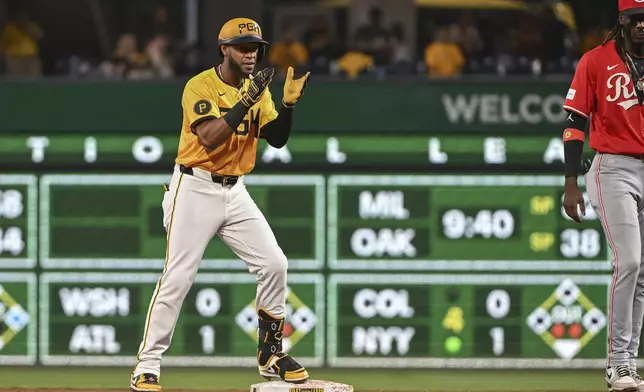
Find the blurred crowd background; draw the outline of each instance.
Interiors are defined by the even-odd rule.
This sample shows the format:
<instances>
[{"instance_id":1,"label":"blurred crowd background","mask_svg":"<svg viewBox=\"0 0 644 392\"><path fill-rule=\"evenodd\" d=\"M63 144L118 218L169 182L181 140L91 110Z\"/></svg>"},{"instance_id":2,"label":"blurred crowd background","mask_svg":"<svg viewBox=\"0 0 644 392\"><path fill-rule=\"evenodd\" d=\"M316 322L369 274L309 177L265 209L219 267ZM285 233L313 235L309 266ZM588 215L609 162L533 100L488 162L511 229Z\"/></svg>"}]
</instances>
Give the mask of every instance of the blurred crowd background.
<instances>
[{"instance_id":1,"label":"blurred crowd background","mask_svg":"<svg viewBox=\"0 0 644 392\"><path fill-rule=\"evenodd\" d=\"M223 0L0 0L0 75L7 77L63 77L148 80L190 75L216 64L216 35L223 21L217 19L218 9L226 9L221 14L253 17L262 25L266 39L271 43L265 63L275 66L281 71L292 65L300 72L306 71L350 79L369 77L384 78L403 75L424 78L455 78L465 75L529 75L572 74L580 56L601 42L617 19L617 1L597 0L555 1L473 0L369 0L343 1L247 0L243 2Z\"/></svg>"}]
</instances>

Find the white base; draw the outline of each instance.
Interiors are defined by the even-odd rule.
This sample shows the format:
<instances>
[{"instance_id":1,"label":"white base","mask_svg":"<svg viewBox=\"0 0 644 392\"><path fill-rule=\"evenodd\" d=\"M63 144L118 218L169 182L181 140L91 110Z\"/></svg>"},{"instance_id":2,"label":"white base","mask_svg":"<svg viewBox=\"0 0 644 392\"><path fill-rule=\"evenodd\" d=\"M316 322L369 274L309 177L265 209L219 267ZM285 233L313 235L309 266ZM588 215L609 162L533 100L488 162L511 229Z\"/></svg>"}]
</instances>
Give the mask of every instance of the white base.
<instances>
[{"instance_id":1,"label":"white base","mask_svg":"<svg viewBox=\"0 0 644 392\"><path fill-rule=\"evenodd\" d=\"M289 383L282 381L270 381L251 385L250 392L354 392L353 386L329 381L319 380L310 380L299 384Z\"/></svg>"}]
</instances>

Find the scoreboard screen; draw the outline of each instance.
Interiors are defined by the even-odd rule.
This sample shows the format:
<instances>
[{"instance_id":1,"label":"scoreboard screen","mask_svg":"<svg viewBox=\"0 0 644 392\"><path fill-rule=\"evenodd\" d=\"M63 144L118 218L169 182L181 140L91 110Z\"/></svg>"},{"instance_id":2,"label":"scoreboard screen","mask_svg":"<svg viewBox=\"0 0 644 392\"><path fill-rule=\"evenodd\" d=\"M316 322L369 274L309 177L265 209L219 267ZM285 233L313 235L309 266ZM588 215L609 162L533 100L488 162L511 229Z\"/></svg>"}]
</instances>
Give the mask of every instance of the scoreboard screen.
<instances>
[{"instance_id":1,"label":"scoreboard screen","mask_svg":"<svg viewBox=\"0 0 644 392\"><path fill-rule=\"evenodd\" d=\"M160 269L164 265L166 233L162 225L163 213L161 206L164 191L163 184L169 181L170 177L161 175L44 175L40 181L40 255L42 265L47 268L73 268ZM244 180L253 198L267 218L282 248L289 257L290 266L294 269L318 269L324 264L324 178L320 176L249 176ZM246 265L217 237L211 243L205 252L202 269L247 269Z\"/></svg>"},{"instance_id":2,"label":"scoreboard screen","mask_svg":"<svg viewBox=\"0 0 644 392\"><path fill-rule=\"evenodd\" d=\"M462 175L358 174L336 175L278 174L252 174L244 177L245 185L272 228L289 264L284 348L309 367L554 368L602 368L607 350L608 306L611 271L609 247L581 180L587 210L582 224L575 223L563 212L563 175ZM164 263L166 241L161 204L171 173L167 171L81 172L56 173L48 168L46 159L73 159L73 155L57 154L58 143L41 146L43 169L36 174L0 174L0 365L50 365L133 366L144 331L148 307ZM256 277L249 273L246 265L216 236L207 248L197 277L183 304L171 347L164 356L165 366L256 367ZM94 163L122 150L117 137L111 143L99 138ZM345 137L338 141L368 156L381 147L353 144ZM275 150L271 159L287 160L287 152ZM138 159L156 151L137 146Z\"/></svg>"},{"instance_id":3,"label":"scoreboard screen","mask_svg":"<svg viewBox=\"0 0 644 392\"><path fill-rule=\"evenodd\" d=\"M354 269L383 270L566 270L587 271L610 270L609 253L600 223L585 194L586 212L582 226L568 218L562 207L564 177L499 176L331 176L328 185L328 261L332 268L340 270Z\"/></svg>"},{"instance_id":4,"label":"scoreboard screen","mask_svg":"<svg viewBox=\"0 0 644 392\"><path fill-rule=\"evenodd\" d=\"M41 359L45 365L134 365L140 342L144 332L147 311L159 274L115 273L84 273L78 274L46 273L41 276L40 323ZM171 366L256 366L257 334L257 318L254 305L256 286L255 277L249 274L220 274L200 273L184 302L170 348L164 355L164 364ZM321 366L324 353L324 282L321 274L289 274L285 327L283 344L285 348L311 366Z\"/></svg>"},{"instance_id":5,"label":"scoreboard screen","mask_svg":"<svg viewBox=\"0 0 644 392\"><path fill-rule=\"evenodd\" d=\"M610 278L606 276L496 275L401 275L340 274L329 278L329 324L328 328L329 362L332 366L389 367L549 367L553 368L599 366L606 360L606 309Z\"/></svg>"}]
</instances>

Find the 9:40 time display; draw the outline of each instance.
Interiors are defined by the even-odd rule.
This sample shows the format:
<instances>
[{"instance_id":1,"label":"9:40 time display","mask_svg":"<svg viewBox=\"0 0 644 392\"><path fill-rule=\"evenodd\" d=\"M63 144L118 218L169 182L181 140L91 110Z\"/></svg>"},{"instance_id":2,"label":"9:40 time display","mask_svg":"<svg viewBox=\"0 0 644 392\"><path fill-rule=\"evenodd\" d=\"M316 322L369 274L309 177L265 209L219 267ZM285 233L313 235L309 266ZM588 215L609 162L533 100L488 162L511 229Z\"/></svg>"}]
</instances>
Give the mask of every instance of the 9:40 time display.
<instances>
[{"instance_id":1,"label":"9:40 time display","mask_svg":"<svg viewBox=\"0 0 644 392\"><path fill-rule=\"evenodd\" d=\"M506 209L494 210L480 210L476 212L471 216L462 210L458 209L450 209L443 213L442 218L443 234L450 239L472 238L475 236L480 236L484 238L489 238L506 239L510 237L514 234L515 220L511 212Z\"/></svg>"}]
</instances>

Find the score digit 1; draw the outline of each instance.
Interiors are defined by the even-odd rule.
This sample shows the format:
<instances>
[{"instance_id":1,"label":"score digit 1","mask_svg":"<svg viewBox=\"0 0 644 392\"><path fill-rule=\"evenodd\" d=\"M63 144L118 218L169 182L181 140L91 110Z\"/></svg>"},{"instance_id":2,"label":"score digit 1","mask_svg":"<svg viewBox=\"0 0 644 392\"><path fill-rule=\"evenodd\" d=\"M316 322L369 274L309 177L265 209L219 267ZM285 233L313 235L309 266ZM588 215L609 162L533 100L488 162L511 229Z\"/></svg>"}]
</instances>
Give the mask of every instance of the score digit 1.
<instances>
[{"instance_id":1,"label":"score digit 1","mask_svg":"<svg viewBox=\"0 0 644 392\"><path fill-rule=\"evenodd\" d=\"M202 349L205 354L213 354L215 350L215 330L212 326L208 325L203 325L199 330L202 340Z\"/></svg>"},{"instance_id":2,"label":"score digit 1","mask_svg":"<svg viewBox=\"0 0 644 392\"><path fill-rule=\"evenodd\" d=\"M495 319L501 319L506 317L509 313L511 300L509 294L504 290L493 290L488 295L486 301L486 308L488 315ZM505 350L505 337L504 328L500 327L492 327L489 334L492 341L492 349L494 354L498 356L503 354Z\"/></svg>"},{"instance_id":3,"label":"score digit 1","mask_svg":"<svg viewBox=\"0 0 644 392\"><path fill-rule=\"evenodd\" d=\"M206 288L199 291L196 296L196 308L200 316L209 319L215 317L221 308L221 298L217 290L210 288ZM215 351L215 330L213 326L209 325L202 325L199 329L202 341L202 349L204 354L213 354Z\"/></svg>"}]
</instances>

